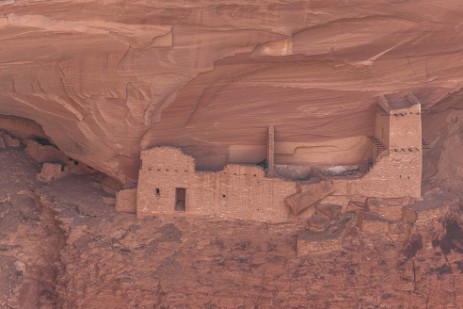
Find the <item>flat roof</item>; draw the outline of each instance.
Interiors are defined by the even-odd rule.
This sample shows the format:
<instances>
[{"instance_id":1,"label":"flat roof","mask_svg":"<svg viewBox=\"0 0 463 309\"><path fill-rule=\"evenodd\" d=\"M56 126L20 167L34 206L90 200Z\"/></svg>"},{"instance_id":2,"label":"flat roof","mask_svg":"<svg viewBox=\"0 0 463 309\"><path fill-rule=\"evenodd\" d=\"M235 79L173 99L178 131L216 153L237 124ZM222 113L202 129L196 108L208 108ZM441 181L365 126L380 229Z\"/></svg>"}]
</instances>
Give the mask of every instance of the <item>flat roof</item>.
<instances>
[{"instance_id":1,"label":"flat roof","mask_svg":"<svg viewBox=\"0 0 463 309\"><path fill-rule=\"evenodd\" d=\"M388 101L388 102L392 109L399 109L408 108L415 104L411 102L410 101L406 96L401 96L393 94L387 94L389 95L385 95L385 96Z\"/></svg>"},{"instance_id":2,"label":"flat roof","mask_svg":"<svg viewBox=\"0 0 463 309\"><path fill-rule=\"evenodd\" d=\"M411 93L408 94L389 94L381 96L378 103L384 111L388 113L401 112L414 112L421 113L421 104L417 98Z\"/></svg>"}]
</instances>

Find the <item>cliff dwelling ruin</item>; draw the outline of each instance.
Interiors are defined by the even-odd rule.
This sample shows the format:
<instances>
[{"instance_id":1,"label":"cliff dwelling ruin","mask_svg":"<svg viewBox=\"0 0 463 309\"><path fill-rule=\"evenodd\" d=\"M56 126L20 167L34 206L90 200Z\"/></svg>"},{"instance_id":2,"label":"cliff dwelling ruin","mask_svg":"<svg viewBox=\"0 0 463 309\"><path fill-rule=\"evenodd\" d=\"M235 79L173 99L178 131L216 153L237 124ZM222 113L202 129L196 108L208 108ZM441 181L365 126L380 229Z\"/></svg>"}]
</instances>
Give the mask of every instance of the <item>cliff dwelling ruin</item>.
<instances>
[{"instance_id":1,"label":"cliff dwelling ruin","mask_svg":"<svg viewBox=\"0 0 463 309\"><path fill-rule=\"evenodd\" d=\"M45 183L73 174L87 174L96 173L96 171L88 165L68 156L60 149L54 143L43 131L42 127L34 121L26 118L0 115L0 150L9 148L19 150L23 150L37 162L41 164L41 170L36 176L37 180Z\"/></svg>"},{"instance_id":2,"label":"cliff dwelling ruin","mask_svg":"<svg viewBox=\"0 0 463 309\"><path fill-rule=\"evenodd\" d=\"M279 175L275 158L275 127L269 126L268 133L266 169L256 165L228 164L220 171L197 171L194 157L184 154L179 148L163 146L146 149L141 152L141 164L137 187L119 191L116 196L116 211L136 213L139 218L160 214L184 213L198 215L205 215L225 219L237 219L276 223L286 222L291 216L298 216L319 203L339 205L345 208L353 197L404 198L420 199L421 195L422 151L421 104L412 93L406 96L392 95L381 96L375 105L376 117L374 134L370 137L373 156L371 162L363 162L355 166L336 166L315 168L316 175L307 180L296 180L284 178Z\"/></svg>"},{"instance_id":3,"label":"cliff dwelling ruin","mask_svg":"<svg viewBox=\"0 0 463 309\"><path fill-rule=\"evenodd\" d=\"M382 1L200 0L180 1L0 0L0 68L0 308L74 309L167 308L249 309L312 308L342 309L463 308L463 2L450 0Z\"/></svg>"}]
</instances>

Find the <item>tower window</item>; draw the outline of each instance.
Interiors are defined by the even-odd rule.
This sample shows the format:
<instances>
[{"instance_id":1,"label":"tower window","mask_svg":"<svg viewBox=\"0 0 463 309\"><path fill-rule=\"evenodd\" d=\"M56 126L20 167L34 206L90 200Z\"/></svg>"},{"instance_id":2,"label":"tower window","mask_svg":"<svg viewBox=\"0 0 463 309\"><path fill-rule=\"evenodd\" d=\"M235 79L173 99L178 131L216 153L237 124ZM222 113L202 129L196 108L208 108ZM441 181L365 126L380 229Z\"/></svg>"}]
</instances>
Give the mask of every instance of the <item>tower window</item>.
<instances>
[{"instance_id":1,"label":"tower window","mask_svg":"<svg viewBox=\"0 0 463 309\"><path fill-rule=\"evenodd\" d=\"M156 195L159 196L160 196L160 190L161 189L157 188L155 190Z\"/></svg>"}]
</instances>

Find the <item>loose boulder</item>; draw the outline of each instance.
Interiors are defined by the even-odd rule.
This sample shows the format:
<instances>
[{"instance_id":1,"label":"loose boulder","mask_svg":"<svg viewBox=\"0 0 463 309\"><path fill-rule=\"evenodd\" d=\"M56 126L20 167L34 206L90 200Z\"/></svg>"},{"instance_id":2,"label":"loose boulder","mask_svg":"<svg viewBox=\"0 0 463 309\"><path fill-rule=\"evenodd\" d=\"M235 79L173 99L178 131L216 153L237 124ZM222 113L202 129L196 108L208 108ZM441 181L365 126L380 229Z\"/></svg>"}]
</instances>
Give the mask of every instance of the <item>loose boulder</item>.
<instances>
[{"instance_id":1,"label":"loose boulder","mask_svg":"<svg viewBox=\"0 0 463 309\"><path fill-rule=\"evenodd\" d=\"M320 202L321 200L335 191L335 189L332 183L328 181L322 181L317 183L303 184L300 185L300 192L292 195L286 198L286 203L289 207L291 211L294 215L299 215L306 211L309 208L314 206Z\"/></svg>"}]
</instances>

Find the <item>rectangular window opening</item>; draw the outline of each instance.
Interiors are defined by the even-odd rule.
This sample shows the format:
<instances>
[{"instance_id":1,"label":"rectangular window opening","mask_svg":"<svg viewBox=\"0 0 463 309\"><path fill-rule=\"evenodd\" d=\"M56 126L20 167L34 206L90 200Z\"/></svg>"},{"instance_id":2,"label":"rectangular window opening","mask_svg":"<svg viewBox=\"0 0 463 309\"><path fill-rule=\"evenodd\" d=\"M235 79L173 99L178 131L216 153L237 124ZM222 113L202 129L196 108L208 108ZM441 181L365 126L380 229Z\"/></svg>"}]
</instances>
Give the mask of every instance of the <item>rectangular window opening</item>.
<instances>
[{"instance_id":1,"label":"rectangular window opening","mask_svg":"<svg viewBox=\"0 0 463 309\"><path fill-rule=\"evenodd\" d=\"M155 189L156 196L160 196L160 189L158 188Z\"/></svg>"},{"instance_id":2,"label":"rectangular window opening","mask_svg":"<svg viewBox=\"0 0 463 309\"><path fill-rule=\"evenodd\" d=\"M186 209L186 189L184 188L176 188L176 194L175 203L174 207L175 211L185 211Z\"/></svg>"}]
</instances>

